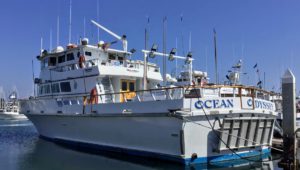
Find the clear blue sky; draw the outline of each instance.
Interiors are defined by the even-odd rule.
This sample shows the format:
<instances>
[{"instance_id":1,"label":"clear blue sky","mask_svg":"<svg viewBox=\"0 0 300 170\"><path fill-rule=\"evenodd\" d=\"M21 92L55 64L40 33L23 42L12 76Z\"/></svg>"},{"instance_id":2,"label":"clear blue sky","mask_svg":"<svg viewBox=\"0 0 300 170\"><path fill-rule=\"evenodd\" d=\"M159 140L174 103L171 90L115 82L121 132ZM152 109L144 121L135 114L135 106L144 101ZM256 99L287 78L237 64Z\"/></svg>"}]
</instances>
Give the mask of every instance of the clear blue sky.
<instances>
[{"instance_id":1,"label":"clear blue sky","mask_svg":"<svg viewBox=\"0 0 300 170\"><path fill-rule=\"evenodd\" d=\"M153 0L149 1L143 0L99 0L100 23L109 28L119 35L126 34L129 42L129 48L142 49L144 45L144 30L147 24L147 16L150 16L150 44L157 43L162 51L162 17L167 16L167 50L175 46L178 38L178 54L188 50L189 35L190 31L192 35L192 51L196 60L194 64L195 69L207 70L212 82L214 79L213 34L213 28L217 30L220 80L225 80L226 71L241 58L244 62L244 71L248 73L248 77L243 77L244 83L257 84L257 76L255 71L252 67L257 63L261 73L261 78L266 72L266 89L274 88L278 91L280 87L280 78L286 68L291 68L296 76L300 77L300 61L299 57L300 51L300 1L292 0L287 1L281 0L176 0L169 1L165 0ZM0 84L8 92L16 85L21 97L30 96L33 92L31 62L34 58L35 73L38 77L39 64L35 58L40 48L40 37L44 38L44 48L49 49L50 45L50 29L53 35L52 46L56 46L56 28L57 16L60 16L60 45L65 46L68 42L69 0L12 0L1 2L0 13L1 29L0 33L1 37L0 45L1 49ZM72 31L72 41L76 42L83 35L84 17L86 18L86 34L92 44L97 42L97 29L88 20L97 18L97 0L73 0ZM100 37L106 41L110 41L114 39L101 30ZM175 63L168 63L168 70L173 70ZM139 51L134 57L140 59L142 55ZM183 13L183 23L179 20Z\"/></svg>"}]
</instances>

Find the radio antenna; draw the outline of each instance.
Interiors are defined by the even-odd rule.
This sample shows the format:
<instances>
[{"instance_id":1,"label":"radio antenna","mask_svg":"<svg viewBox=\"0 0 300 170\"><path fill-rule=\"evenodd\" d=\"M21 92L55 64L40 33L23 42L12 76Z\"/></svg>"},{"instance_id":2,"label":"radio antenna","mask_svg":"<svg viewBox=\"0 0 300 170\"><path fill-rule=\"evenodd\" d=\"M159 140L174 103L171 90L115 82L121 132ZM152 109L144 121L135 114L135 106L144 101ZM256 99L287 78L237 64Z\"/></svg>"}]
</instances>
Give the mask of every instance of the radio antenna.
<instances>
[{"instance_id":1,"label":"radio antenna","mask_svg":"<svg viewBox=\"0 0 300 170\"><path fill-rule=\"evenodd\" d=\"M56 36L57 40L57 44L55 45L59 46L59 30L60 32L59 27L59 15L57 18L57 38Z\"/></svg>"},{"instance_id":2,"label":"radio antenna","mask_svg":"<svg viewBox=\"0 0 300 170\"><path fill-rule=\"evenodd\" d=\"M50 42L49 47L50 49L48 50L52 50L52 29L50 29L50 40L49 44Z\"/></svg>"},{"instance_id":3,"label":"radio antenna","mask_svg":"<svg viewBox=\"0 0 300 170\"><path fill-rule=\"evenodd\" d=\"M69 45L71 42L71 33L72 19L72 0L70 0L70 5L69 18Z\"/></svg>"},{"instance_id":4,"label":"radio antenna","mask_svg":"<svg viewBox=\"0 0 300 170\"><path fill-rule=\"evenodd\" d=\"M97 22L99 22L99 0L97 0ZM99 43L100 40L100 29L98 26L97 31L97 39Z\"/></svg>"}]
</instances>

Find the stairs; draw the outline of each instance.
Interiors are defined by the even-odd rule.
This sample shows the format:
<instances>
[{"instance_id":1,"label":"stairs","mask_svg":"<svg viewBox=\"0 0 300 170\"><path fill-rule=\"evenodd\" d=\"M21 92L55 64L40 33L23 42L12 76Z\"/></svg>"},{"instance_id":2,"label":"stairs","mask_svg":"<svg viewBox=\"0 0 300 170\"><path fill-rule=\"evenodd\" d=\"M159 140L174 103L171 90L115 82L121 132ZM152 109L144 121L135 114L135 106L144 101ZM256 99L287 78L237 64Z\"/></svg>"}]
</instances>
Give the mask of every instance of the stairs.
<instances>
[{"instance_id":1,"label":"stairs","mask_svg":"<svg viewBox=\"0 0 300 170\"><path fill-rule=\"evenodd\" d=\"M102 94L107 94L112 93L114 92L110 78L107 76L105 77L103 77L101 81L101 85L102 84L104 89L104 93ZM104 95L102 99L104 99L105 104L106 103L110 103L114 102L114 96L112 95Z\"/></svg>"}]
</instances>

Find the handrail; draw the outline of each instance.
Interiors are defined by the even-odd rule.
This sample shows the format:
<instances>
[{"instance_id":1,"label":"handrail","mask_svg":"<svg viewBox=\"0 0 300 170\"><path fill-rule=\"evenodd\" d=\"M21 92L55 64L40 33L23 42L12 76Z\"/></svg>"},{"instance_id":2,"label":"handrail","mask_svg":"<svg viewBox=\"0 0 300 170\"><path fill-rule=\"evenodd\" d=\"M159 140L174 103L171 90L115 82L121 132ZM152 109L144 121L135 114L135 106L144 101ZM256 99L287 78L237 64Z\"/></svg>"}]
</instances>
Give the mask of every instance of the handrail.
<instances>
[{"instance_id":1,"label":"handrail","mask_svg":"<svg viewBox=\"0 0 300 170\"><path fill-rule=\"evenodd\" d=\"M147 92L151 93L150 94L153 98L153 100L156 100L154 95L153 93L161 91L164 91L165 98L173 100L173 98L171 94L170 95L170 90L182 89L183 90L181 95L184 95L179 97L184 98L185 98L186 92L187 90L198 89L216 89L216 88L220 89L225 88L229 88L233 89L237 88L239 93L237 97L242 97L242 89L248 90L250 92L250 96L248 97L252 97L253 103L257 91L265 93L264 95L270 95L271 93L264 90L253 87L239 86L234 86L214 85L207 85L203 86L195 85L190 85L192 86L187 86L167 87L163 87L154 89L140 90L133 91L127 92L118 92L102 94L97 94L96 97L100 97L100 101L104 103L105 99L104 100L103 96L110 96L113 102L114 100L114 95L122 95L125 102L127 102L126 94L132 93L136 93L137 95L136 96L138 101L141 101L141 97L139 94ZM90 97L90 93L78 93L76 94L70 94L58 95L55 96L51 95L47 96L40 96L43 97L49 97L54 98L57 96L57 98L77 98L75 99L82 97ZM223 96L219 94L218 96L222 97Z\"/></svg>"}]
</instances>

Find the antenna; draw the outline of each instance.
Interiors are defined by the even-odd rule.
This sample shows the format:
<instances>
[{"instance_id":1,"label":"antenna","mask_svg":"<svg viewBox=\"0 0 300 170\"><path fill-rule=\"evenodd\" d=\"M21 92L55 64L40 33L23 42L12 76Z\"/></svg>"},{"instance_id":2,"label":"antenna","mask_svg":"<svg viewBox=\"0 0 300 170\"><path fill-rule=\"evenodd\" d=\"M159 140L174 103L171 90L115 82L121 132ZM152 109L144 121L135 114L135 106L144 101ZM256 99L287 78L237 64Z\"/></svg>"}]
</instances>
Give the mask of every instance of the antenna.
<instances>
[{"instance_id":1,"label":"antenna","mask_svg":"<svg viewBox=\"0 0 300 170\"><path fill-rule=\"evenodd\" d=\"M48 50L52 50L52 29L50 29L50 40L49 44L50 42L50 48L49 46L50 49Z\"/></svg>"},{"instance_id":2,"label":"antenna","mask_svg":"<svg viewBox=\"0 0 300 170\"><path fill-rule=\"evenodd\" d=\"M35 88L34 77L34 62L32 59L32 73L33 85L34 97L36 96Z\"/></svg>"},{"instance_id":3,"label":"antenna","mask_svg":"<svg viewBox=\"0 0 300 170\"><path fill-rule=\"evenodd\" d=\"M184 56L185 55L184 42L183 29L183 15L182 13L180 17L181 25L181 39L182 43L181 41L182 45L182 55Z\"/></svg>"},{"instance_id":4,"label":"antenna","mask_svg":"<svg viewBox=\"0 0 300 170\"><path fill-rule=\"evenodd\" d=\"M59 46L59 15L57 18L57 46Z\"/></svg>"},{"instance_id":5,"label":"antenna","mask_svg":"<svg viewBox=\"0 0 300 170\"><path fill-rule=\"evenodd\" d=\"M150 19L148 15L147 17L147 25L145 31L145 48L147 51L149 39L149 27Z\"/></svg>"},{"instance_id":6,"label":"antenna","mask_svg":"<svg viewBox=\"0 0 300 170\"><path fill-rule=\"evenodd\" d=\"M43 48L43 37L41 37L40 44L40 53L42 56Z\"/></svg>"},{"instance_id":7,"label":"antenna","mask_svg":"<svg viewBox=\"0 0 300 170\"><path fill-rule=\"evenodd\" d=\"M69 18L69 45L71 42L71 33L72 19L72 0L70 0L70 5Z\"/></svg>"},{"instance_id":8,"label":"antenna","mask_svg":"<svg viewBox=\"0 0 300 170\"><path fill-rule=\"evenodd\" d=\"M90 21L99 28L100 28L106 32L120 41L122 41L123 45L123 48L126 53L127 51L127 49L128 43L126 39L126 35L124 35L121 37L108 29L105 27L101 25L93 20Z\"/></svg>"},{"instance_id":9,"label":"antenna","mask_svg":"<svg viewBox=\"0 0 300 170\"><path fill-rule=\"evenodd\" d=\"M84 30L83 35L84 39L86 36L86 21L85 16L83 22L84 26L83 29L84 27L83 32Z\"/></svg>"},{"instance_id":10,"label":"antenna","mask_svg":"<svg viewBox=\"0 0 300 170\"><path fill-rule=\"evenodd\" d=\"M97 20L99 23L99 0L97 0ZM100 30L98 27L97 32L97 39L99 43L100 40Z\"/></svg>"},{"instance_id":11,"label":"antenna","mask_svg":"<svg viewBox=\"0 0 300 170\"><path fill-rule=\"evenodd\" d=\"M175 58L175 78L177 75L177 69L178 65L177 58ZM176 36L175 44L175 48L178 49L178 43L177 38Z\"/></svg>"},{"instance_id":12,"label":"antenna","mask_svg":"<svg viewBox=\"0 0 300 170\"><path fill-rule=\"evenodd\" d=\"M163 19L163 53L166 54L166 23L167 19L166 15ZM166 84L166 58L167 57L163 56L163 80L165 86Z\"/></svg>"},{"instance_id":13,"label":"antenna","mask_svg":"<svg viewBox=\"0 0 300 170\"><path fill-rule=\"evenodd\" d=\"M218 75L218 67L217 63L218 65L217 58L217 42L216 35L216 31L217 30L213 29L214 33L214 47L215 61L215 72L216 80L216 84L219 84Z\"/></svg>"},{"instance_id":14,"label":"antenna","mask_svg":"<svg viewBox=\"0 0 300 170\"><path fill-rule=\"evenodd\" d=\"M191 39L192 33L190 31L189 38L189 51L191 51L192 40Z\"/></svg>"}]
</instances>

